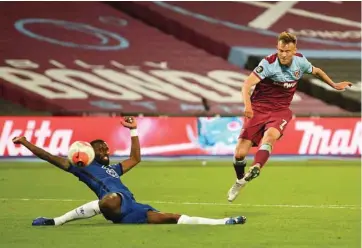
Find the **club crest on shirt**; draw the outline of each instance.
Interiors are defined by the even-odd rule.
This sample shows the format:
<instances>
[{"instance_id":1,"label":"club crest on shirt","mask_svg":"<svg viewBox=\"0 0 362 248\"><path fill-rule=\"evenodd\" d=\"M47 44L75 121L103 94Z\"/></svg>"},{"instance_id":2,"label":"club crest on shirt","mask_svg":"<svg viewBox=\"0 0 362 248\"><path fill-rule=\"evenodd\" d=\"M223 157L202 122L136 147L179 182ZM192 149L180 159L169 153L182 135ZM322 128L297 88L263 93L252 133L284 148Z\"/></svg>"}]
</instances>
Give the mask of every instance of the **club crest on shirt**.
<instances>
[{"instance_id":1,"label":"club crest on shirt","mask_svg":"<svg viewBox=\"0 0 362 248\"><path fill-rule=\"evenodd\" d=\"M297 78L299 78L300 75L300 71L298 70L296 71L294 71L294 76Z\"/></svg>"},{"instance_id":2,"label":"club crest on shirt","mask_svg":"<svg viewBox=\"0 0 362 248\"><path fill-rule=\"evenodd\" d=\"M103 165L102 167L105 171L106 169L106 173L115 178L119 178L119 177L116 171L113 170L113 169Z\"/></svg>"},{"instance_id":3,"label":"club crest on shirt","mask_svg":"<svg viewBox=\"0 0 362 248\"><path fill-rule=\"evenodd\" d=\"M263 71L263 67L262 66L258 66L256 69L256 70L257 73L261 73Z\"/></svg>"}]
</instances>

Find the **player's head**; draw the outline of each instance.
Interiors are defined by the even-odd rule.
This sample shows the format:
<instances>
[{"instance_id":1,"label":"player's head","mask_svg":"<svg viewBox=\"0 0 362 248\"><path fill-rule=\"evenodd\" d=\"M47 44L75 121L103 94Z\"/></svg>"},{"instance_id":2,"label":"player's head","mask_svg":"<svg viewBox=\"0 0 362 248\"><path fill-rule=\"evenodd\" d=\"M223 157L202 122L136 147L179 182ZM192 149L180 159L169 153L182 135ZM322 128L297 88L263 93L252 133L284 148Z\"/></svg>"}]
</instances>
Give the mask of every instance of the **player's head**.
<instances>
[{"instance_id":1,"label":"player's head","mask_svg":"<svg viewBox=\"0 0 362 248\"><path fill-rule=\"evenodd\" d=\"M95 152L95 157L94 159L99 163L103 165L109 165L110 161L109 160L109 148L106 142L100 139L97 139L90 142L90 143L93 148Z\"/></svg>"},{"instance_id":2,"label":"player's head","mask_svg":"<svg viewBox=\"0 0 362 248\"><path fill-rule=\"evenodd\" d=\"M287 32L283 32L279 34L277 46L278 56L279 62L284 65L290 65L295 54L297 50L296 48L297 40L296 36L294 34Z\"/></svg>"}]
</instances>

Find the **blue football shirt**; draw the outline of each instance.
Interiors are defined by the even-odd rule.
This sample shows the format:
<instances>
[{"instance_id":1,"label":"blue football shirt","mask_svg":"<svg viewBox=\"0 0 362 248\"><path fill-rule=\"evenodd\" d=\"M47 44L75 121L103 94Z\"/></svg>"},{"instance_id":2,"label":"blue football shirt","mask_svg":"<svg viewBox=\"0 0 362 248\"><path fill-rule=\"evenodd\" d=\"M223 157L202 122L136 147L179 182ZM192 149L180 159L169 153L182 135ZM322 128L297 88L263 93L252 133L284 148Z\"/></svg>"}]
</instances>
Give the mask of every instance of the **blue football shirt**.
<instances>
[{"instance_id":1,"label":"blue football shirt","mask_svg":"<svg viewBox=\"0 0 362 248\"><path fill-rule=\"evenodd\" d=\"M121 163L116 164L107 166L101 164L94 160L91 164L85 167L78 167L71 165L67 171L71 173L84 183L96 194L99 199L102 199L106 195L110 193L121 193L128 196L133 199L134 199L133 195L130 191L122 182L120 178L123 173Z\"/></svg>"}]
</instances>

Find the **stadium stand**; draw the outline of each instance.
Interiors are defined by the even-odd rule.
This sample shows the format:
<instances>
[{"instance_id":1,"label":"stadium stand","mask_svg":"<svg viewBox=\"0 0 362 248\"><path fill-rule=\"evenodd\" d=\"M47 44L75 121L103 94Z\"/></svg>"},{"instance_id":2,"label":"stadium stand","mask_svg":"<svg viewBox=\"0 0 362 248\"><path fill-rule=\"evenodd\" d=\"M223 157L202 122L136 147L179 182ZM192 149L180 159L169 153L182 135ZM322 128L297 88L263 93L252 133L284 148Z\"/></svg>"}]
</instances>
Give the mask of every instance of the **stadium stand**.
<instances>
[{"instance_id":1,"label":"stadium stand","mask_svg":"<svg viewBox=\"0 0 362 248\"><path fill-rule=\"evenodd\" d=\"M3 48L0 88L2 98L22 105L33 110L51 112L55 115L72 115L120 113L141 113L147 115L239 115L243 108L240 102L240 86L248 71L229 64L223 58L213 55L177 39L143 23L122 12L102 3L23 3L22 11L15 11L17 3L1 3L3 12L5 8L8 14L0 16L1 24L4 28L4 35L10 39L2 41ZM350 113L337 107L329 105L298 91L292 106L297 115L349 115ZM205 101L211 110L205 110ZM29 13L36 18L29 18Z\"/></svg>"},{"instance_id":2,"label":"stadium stand","mask_svg":"<svg viewBox=\"0 0 362 248\"><path fill-rule=\"evenodd\" d=\"M19 104L10 102L0 98L0 116L48 116L53 115L49 112L43 111L35 111L25 107Z\"/></svg>"},{"instance_id":3,"label":"stadium stand","mask_svg":"<svg viewBox=\"0 0 362 248\"><path fill-rule=\"evenodd\" d=\"M319 98L328 103L337 105L347 110L357 113L361 111L361 86L360 82L361 68L360 34L361 11L359 2L315 2L311 3L299 2L293 3L279 2L275 6L270 2L254 2L214 2L210 3L202 2L111 2L112 5L178 38L205 50L212 54L228 59L233 64L250 69L254 68L261 58L275 51L275 38L280 31L287 30L298 34L299 39L298 44L300 51L308 57L310 61L326 70L336 80L349 80L355 84L355 88L342 93L323 89L316 83L305 79L298 89L314 97ZM270 17L270 11L274 11L276 16ZM338 11L341 7L345 11ZM340 100L336 100L337 95Z\"/></svg>"},{"instance_id":4,"label":"stadium stand","mask_svg":"<svg viewBox=\"0 0 362 248\"><path fill-rule=\"evenodd\" d=\"M229 64L221 58L209 54L143 23L118 10L101 3L23 3L26 7L17 12L12 11L17 7L16 3L1 3L8 14L0 17L8 41L1 41L5 51L1 55L4 66L2 70L1 93L2 98L21 104L29 109L51 112L56 115L77 115L107 113L140 113L148 115L216 115L238 115L242 109L239 98L240 83L249 72ZM293 102L294 112L299 115L349 115L348 111L326 104L299 91ZM206 111L202 100L207 103L210 110ZM28 18L30 12L38 18ZM75 11L69 12L69 7Z\"/></svg>"}]
</instances>

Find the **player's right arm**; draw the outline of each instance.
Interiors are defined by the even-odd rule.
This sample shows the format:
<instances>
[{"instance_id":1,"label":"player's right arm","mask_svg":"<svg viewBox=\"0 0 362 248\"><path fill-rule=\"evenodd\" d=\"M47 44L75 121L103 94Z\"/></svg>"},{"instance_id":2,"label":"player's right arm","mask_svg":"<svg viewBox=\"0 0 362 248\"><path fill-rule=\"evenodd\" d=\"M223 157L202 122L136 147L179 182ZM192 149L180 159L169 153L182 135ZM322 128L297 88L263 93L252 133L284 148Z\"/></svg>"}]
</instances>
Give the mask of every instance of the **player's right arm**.
<instances>
[{"instance_id":1,"label":"player's right arm","mask_svg":"<svg viewBox=\"0 0 362 248\"><path fill-rule=\"evenodd\" d=\"M70 162L65 158L53 155L41 148L34 145L30 142L26 140L27 139L23 136L19 136L21 137L16 137L11 141L16 144L20 144L24 146L32 152L33 154L41 159L46 161L56 166L61 169L65 170L66 171L68 170L70 166Z\"/></svg>"},{"instance_id":2,"label":"player's right arm","mask_svg":"<svg viewBox=\"0 0 362 248\"><path fill-rule=\"evenodd\" d=\"M269 76L269 62L265 59L263 59L259 64L253 71L246 79L243 84L242 89L242 95L244 103L245 108L244 109L244 116L248 118L252 118L253 116L253 112L251 102L251 88L257 84L263 79L268 76Z\"/></svg>"},{"instance_id":3,"label":"player's right arm","mask_svg":"<svg viewBox=\"0 0 362 248\"><path fill-rule=\"evenodd\" d=\"M248 118L252 118L253 116L253 112L251 102L251 88L261 81L255 74L253 71L246 79L243 84L242 89L242 94L244 102L244 116Z\"/></svg>"}]
</instances>

